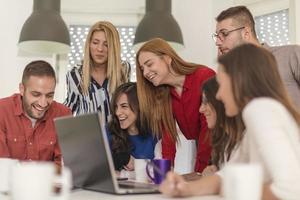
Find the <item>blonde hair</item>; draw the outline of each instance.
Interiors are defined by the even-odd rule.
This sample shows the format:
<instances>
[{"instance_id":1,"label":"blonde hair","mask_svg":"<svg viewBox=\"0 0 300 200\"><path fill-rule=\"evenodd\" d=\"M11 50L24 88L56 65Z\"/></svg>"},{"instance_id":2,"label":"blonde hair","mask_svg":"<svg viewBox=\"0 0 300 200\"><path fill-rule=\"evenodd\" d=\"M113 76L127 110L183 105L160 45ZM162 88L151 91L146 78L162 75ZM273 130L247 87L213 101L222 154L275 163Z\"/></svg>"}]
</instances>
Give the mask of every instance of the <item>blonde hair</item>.
<instances>
[{"instance_id":1,"label":"blonde hair","mask_svg":"<svg viewBox=\"0 0 300 200\"><path fill-rule=\"evenodd\" d=\"M119 34L117 30L113 24L109 22L105 21L99 21L91 27L86 39L85 46L85 51L83 60L82 79L81 85L83 90L83 94L88 94L88 91L91 79L91 67L93 67L93 61L90 54L90 45L93 34L98 31L103 31L106 37L108 46L108 54L107 73L107 77L109 81L109 90L110 96L114 92L117 87L123 83L128 81L128 77L125 72L126 68L122 66L121 59L121 48Z\"/></svg>"},{"instance_id":2,"label":"blonde hair","mask_svg":"<svg viewBox=\"0 0 300 200\"><path fill-rule=\"evenodd\" d=\"M140 62L139 64L138 60L141 52L150 52L155 54L160 57L164 55L169 56L172 60L170 66L175 73L181 75L185 75L193 73L199 66L195 64L186 62L181 58L178 55L166 41L159 38L155 38L145 43L139 50L136 55L136 65L137 87L138 97L140 105L140 114L141 122L147 122L152 132L158 136L162 134L163 130L167 131L170 135L173 140L177 141L178 137L176 129L175 121L173 115L171 101L170 90L170 86L166 85L155 86L150 82L143 77L143 73L141 70Z\"/></svg>"}]
</instances>

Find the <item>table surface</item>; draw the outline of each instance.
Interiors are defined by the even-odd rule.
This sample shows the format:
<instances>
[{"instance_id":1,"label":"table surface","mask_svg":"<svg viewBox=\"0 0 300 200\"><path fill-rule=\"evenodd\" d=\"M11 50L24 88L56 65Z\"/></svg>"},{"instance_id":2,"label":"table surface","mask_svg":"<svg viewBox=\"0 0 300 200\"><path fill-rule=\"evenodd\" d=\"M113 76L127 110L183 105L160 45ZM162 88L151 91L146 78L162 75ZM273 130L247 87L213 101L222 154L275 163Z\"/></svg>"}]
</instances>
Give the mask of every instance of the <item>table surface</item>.
<instances>
[{"instance_id":1,"label":"table surface","mask_svg":"<svg viewBox=\"0 0 300 200\"><path fill-rule=\"evenodd\" d=\"M163 200L170 199L177 200L174 198L169 198L160 194L146 194L126 195L116 195L103 193L85 190L76 190L78 191L73 191L71 194L70 200L97 200L101 199L110 200L122 200L126 199L135 200L154 200L152 199L159 200ZM199 200L223 200L221 197L217 196L196 196L198 197L194 197L184 198L190 200L196 199Z\"/></svg>"},{"instance_id":2,"label":"table surface","mask_svg":"<svg viewBox=\"0 0 300 200\"><path fill-rule=\"evenodd\" d=\"M171 199L176 200L176 198L171 198L164 196L161 194L146 194L126 195L117 195L104 193L91 191L85 190L74 190L76 191L72 191L69 200L98 200L102 199L109 200L127 200L125 199L132 200L151 200L155 199L156 200L162 200ZM191 200L222 200L224 199L218 196L197 196L195 197L189 197L184 199ZM0 194L0 199L3 200L12 200L12 198L11 197L6 195L4 196ZM52 199L55 200L55 198Z\"/></svg>"}]
</instances>

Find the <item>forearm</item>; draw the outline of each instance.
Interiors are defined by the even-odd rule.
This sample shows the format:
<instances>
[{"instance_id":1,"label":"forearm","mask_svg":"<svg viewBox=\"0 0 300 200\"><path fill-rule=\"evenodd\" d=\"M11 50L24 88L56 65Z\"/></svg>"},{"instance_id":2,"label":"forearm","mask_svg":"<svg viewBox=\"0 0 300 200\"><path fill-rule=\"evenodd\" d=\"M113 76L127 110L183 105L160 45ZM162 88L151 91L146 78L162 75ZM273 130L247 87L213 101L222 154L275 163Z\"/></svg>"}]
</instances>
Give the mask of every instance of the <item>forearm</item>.
<instances>
[{"instance_id":1,"label":"forearm","mask_svg":"<svg viewBox=\"0 0 300 200\"><path fill-rule=\"evenodd\" d=\"M271 190L270 188L270 184L264 184L262 194L262 200L279 200L274 194Z\"/></svg>"},{"instance_id":2,"label":"forearm","mask_svg":"<svg viewBox=\"0 0 300 200\"><path fill-rule=\"evenodd\" d=\"M195 195L207 195L218 194L220 193L221 183L221 177L218 175L213 175L211 176L207 176L195 181L188 182L188 187L190 191L190 194L194 196Z\"/></svg>"},{"instance_id":3,"label":"forearm","mask_svg":"<svg viewBox=\"0 0 300 200\"><path fill-rule=\"evenodd\" d=\"M61 167L62 165L62 155L60 147L58 143L55 145L53 156L53 160L55 164L57 167Z\"/></svg>"},{"instance_id":4,"label":"forearm","mask_svg":"<svg viewBox=\"0 0 300 200\"><path fill-rule=\"evenodd\" d=\"M163 134L162 141L162 156L164 159L168 159L171 160L172 166L174 165L174 161L176 152L176 145L172 140L168 134L169 133L164 132Z\"/></svg>"}]
</instances>

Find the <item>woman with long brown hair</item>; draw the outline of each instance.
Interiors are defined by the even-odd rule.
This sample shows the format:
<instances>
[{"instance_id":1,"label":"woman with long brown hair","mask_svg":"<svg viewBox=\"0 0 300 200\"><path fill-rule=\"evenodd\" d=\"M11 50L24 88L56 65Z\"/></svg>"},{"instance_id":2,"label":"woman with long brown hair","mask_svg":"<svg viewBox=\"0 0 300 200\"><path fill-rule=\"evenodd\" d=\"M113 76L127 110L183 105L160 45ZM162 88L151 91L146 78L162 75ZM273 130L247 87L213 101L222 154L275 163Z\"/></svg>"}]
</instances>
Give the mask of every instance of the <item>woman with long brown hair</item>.
<instances>
[{"instance_id":1,"label":"woman with long brown hair","mask_svg":"<svg viewBox=\"0 0 300 200\"><path fill-rule=\"evenodd\" d=\"M140 119L140 115L139 104L137 96L137 90L136 83L129 82L121 85L116 89L112 97L111 105L112 115L111 120L108 125L108 136L114 161L115 169L119 171L123 169L130 171L134 169L134 159L154 159L154 151L157 140L151 133L149 129L147 124L141 123Z\"/></svg>"},{"instance_id":2,"label":"woman with long brown hair","mask_svg":"<svg viewBox=\"0 0 300 200\"><path fill-rule=\"evenodd\" d=\"M162 157L174 161L176 150L175 144L178 142L178 134L176 130L176 121L183 134L187 139L198 141L198 147L196 160L195 171L202 171L207 165L210 158L211 150L209 142L207 138L207 127L205 117L197 111L201 103L201 87L204 81L215 74L214 71L205 66L187 62L180 58L167 42L163 39L155 38L145 43L138 51L136 57L137 85L141 116L141 121L148 123L153 133L162 136Z\"/></svg>"},{"instance_id":3,"label":"woman with long brown hair","mask_svg":"<svg viewBox=\"0 0 300 200\"><path fill-rule=\"evenodd\" d=\"M221 56L218 60L219 64L217 76L219 87L217 94L217 98L223 102L227 116L235 116L241 113L245 127L245 134L241 142L238 150L240 154L237 161L247 163L258 163L262 166L264 179L262 199L299 199L300 195L300 114L297 112L288 96L279 74L277 64L274 57L271 53L264 49L251 44L244 44ZM185 182L182 177L173 173L168 174L166 181L161 185L160 190L165 194L172 196L206 195L219 193L223 177L222 169L218 174L206 177L192 183Z\"/></svg>"},{"instance_id":4,"label":"woman with long brown hair","mask_svg":"<svg viewBox=\"0 0 300 200\"><path fill-rule=\"evenodd\" d=\"M202 175L210 175L214 173L223 167L225 163L227 163L233 155L236 150L238 146L237 143L242 139L244 128L240 115L233 117L227 117L225 114L225 110L224 106L221 101L216 99L216 94L219 87L215 76L206 81L203 85L202 90L202 103L199 109L199 113L200 111L206 117L208 129L211 131L210 135L212 148L211 165L205 168Z\"/></svg>"}]
</instances>

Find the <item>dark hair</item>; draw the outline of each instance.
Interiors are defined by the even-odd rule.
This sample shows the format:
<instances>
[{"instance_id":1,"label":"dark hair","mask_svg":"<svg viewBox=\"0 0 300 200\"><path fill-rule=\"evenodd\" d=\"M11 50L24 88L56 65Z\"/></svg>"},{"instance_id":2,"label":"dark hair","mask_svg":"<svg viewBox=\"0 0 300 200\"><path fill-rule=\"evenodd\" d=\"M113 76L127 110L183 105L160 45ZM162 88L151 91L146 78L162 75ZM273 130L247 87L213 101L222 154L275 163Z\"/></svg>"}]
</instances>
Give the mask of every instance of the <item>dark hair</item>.
<instances>
[{"instance_id":1,"label":"dark hair","mask_svg":"<svg viewBox=\"0 0 300 200\"><path fill-rule=\"evenodd\" d=\"M300 124L300 116L294 107L290 100L279 73L277 63L272 53L267 50L252 44L244 44L235 48L226 54L218 58L218 62L222 65L225 73L228 74L233 84L232 87L234 98L239 110L243 110L247 103L254 98L261 97L269 97L275 99L283 104L296 120L299 126Z\"/></svg>"},{"instance_id":2,"label":"dark hair","mask_svg":"<svg viewBox=\"0 0 300 200\"><path fill-rule=\"evenodd\" d=\"M147 124L143 123L143 125L140 120L140 116L139 105L137 96L137 92L136 83L129 82L121 85L117 88L113 94L111 104L112 118L110 122L109 123L109 129L112 135L112 152L115 153L126 152L130 152L131 148L132 148L130 143L129 143L127 130L125 130L121 129L117 116L115 115L117 102L119 98L122 94L126 94L127 96L129 105L131 110L137 115L136 126L138 130L138 134L146 138L150 132Z\"/></svg>"},{"instance_id":3,"label":"dark hair","mask_svg":"<svg viewBox=\"0 0 300 200\"><path fill-rule=\"evenodd\" d=\"M250 11L246 6L234 6L236 7L231 7L223 11L216 17L216 21L219 22L220 22L226 19L231 18L236 22L239 23L236 25L242 26L246 26L250 27L254 37L257 38L255 28L255 22L253 16Z\"/></svg>"},{"instance_id":4,"label":"dark hair","mask_svg":"<svg viewBox=\"0 0 300 200\"><path fill-rule=\"evenodd\" d=\"M232 152L241 140L242 138L242 133L244 128L243 123L240 116L237 116L232 118L225 116L225 110L224 106L222 102L216 99L216 94L218 90L218 84L215 76L205 81L202 87L202 91L205 95L208 104L210 104L216 113L216 125L211 131L212 156L211 157L212 164L216 165L219 169L224 162L229 160Z\"/></svg>"},{"instance_id":5,"label":"dark hair","mask_svg":"<svg viewBox=\"0 0 300 200\"><path fill-rule=\"evenodd\" d=\"M23 72L22 79L22 84L26 84L26 83L30 77L31 76L36 76L41 77L46 76L51 77L56 81L55 71L54 70L52 66L47 62L42 60L36 60L38 61L33 61L28 64L27 65L24 70Z\"/></svg>"}]
</instances>

